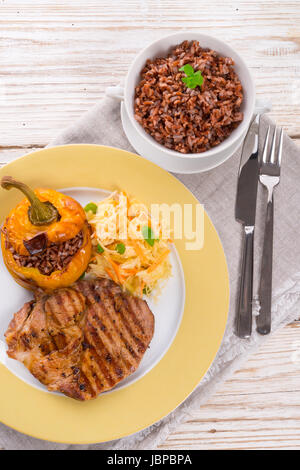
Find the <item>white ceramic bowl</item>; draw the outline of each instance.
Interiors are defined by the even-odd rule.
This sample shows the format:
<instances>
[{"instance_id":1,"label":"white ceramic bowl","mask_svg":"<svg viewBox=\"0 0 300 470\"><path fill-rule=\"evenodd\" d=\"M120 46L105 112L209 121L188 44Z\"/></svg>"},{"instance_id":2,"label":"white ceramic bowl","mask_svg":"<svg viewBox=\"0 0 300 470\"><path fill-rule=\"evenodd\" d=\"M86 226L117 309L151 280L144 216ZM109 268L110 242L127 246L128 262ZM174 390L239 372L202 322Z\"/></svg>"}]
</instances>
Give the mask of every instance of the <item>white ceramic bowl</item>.
<instances>
[{"instance_id":1,"label":"white ceramic bowl","mask_svg":"<svg viewBox=\"0 0 300 470\"><path fill-rule=\"evenodd\" d=\"M122 120L125 132L134 148L143 156L170 171L181 173L192 173L206 171L219 165L230 157L242 142L255 109L255 90L254 83L249 70L242 58L228 45L219 39L201 33L180 32L160 39L152 43L139 53L129 68L124 87L110 87L106 90L106 94L111 97L122 101ZM243 87L244 97L241 109L244 114L244 119L234 131L220 144L206 152L185 154L168 149L155 141L134 118L134 102L135 88L140 80L140 73L144 66L147 59L166 56L172 48L185 40L198 40L202 47L213 49L221 55L233 58L235 65L235 70L239 77Z\"/></svg>"}]
</instances>

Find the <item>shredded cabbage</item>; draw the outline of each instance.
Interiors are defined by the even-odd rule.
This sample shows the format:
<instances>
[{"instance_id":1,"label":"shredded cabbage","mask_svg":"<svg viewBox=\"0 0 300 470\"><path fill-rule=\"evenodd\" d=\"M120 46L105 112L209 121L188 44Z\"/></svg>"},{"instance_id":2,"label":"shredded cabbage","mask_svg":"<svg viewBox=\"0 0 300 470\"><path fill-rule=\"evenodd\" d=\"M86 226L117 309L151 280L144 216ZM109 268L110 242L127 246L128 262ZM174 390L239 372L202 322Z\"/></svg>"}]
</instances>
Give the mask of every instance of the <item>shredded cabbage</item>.
<instances>
[{"instance_id":1,"label":"shredded cabbage","mask_svg":"<svg viewBox=\"0 0 300 470\"><path fill-rule=\"evenodd\" d=\"M169 258L170 248L168 244L172 241L160 239L161 229L160 224L156 222L154 237L148 240L143 237L143 227L149 227L150 232L153 233L148 208L143 204L134 198L130 198L123 192L116 191L107 198L97 203L97 211L95 215L92 211L87 211L87 217L93 231L92 238L93 254L87 270L88 276L110 278L134 295L140 297L144 295L157 294L162 280L167 280L171 274L171 266Z\"/></svg>"}]
</instances>

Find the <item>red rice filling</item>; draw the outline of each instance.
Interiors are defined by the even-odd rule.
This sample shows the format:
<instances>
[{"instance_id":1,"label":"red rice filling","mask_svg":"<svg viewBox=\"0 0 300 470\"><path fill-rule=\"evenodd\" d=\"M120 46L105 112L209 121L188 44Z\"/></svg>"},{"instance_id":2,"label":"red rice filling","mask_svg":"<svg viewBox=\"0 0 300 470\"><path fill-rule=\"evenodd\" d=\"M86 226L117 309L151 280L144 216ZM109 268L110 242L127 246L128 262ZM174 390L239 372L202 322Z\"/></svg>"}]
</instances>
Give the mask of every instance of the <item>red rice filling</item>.
<instances>
[{"instance_id":1,"label":"red rice filling","mask_svg":"<svg viewBox=\"0 0 300 470\"><path fill-rule=\"evenodd\" d=\"M20 255L11 247L9 248L13 255L15 261L20 267L36 268L44 275L51 275L54 271L58 270L60 271L67 267L70 262L82 245L84 236L82 230L73 238L61 243L51 243L45 250L38 254L26 256L27 255Z\"/></svg>"},{"instance_id":2,"label":"red rice filling","mask_svg":"<svg viewBox=\"0 0 300 470\"><path fill-rule=\"evenodd\" d=\"M234 62L232 58L219 56L216 51L201 48L198 41L185 42L175 47L167 57L152 59L148 59L144 68L141 73L141 80L136 88L134 106L135 118L150 135L159 143L170 149L183 153L198 153L206 151L225 140L244 118L240 108L244 97L241 83L233 68ZM202 86L190 90L181 80L186 74L178 70L185 64L191 64L195 71L200 70L204 79Z\"/></svg>"}]
</instances>

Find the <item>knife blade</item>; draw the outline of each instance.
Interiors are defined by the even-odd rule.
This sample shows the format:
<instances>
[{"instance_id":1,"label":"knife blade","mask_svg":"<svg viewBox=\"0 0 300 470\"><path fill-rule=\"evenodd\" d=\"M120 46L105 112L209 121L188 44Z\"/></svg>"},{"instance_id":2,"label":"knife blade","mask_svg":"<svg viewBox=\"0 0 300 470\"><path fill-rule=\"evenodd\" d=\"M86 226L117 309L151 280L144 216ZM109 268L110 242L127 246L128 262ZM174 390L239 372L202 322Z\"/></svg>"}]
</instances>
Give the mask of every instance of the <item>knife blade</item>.
<instances>
[{"instance_id":1,"label":"knife blade","mask_svg":"<svg viewBox=\"0 0 300 470\"><path fill-rule=\"evenodd\" d=\"M244 141L241 158L238 181L236 199L235 218L241 223L254 226L255 222L256 202L257 191L259 171L258 152L258 136L260 115L257 115L250 126Z\"/></svg>"},{"instance_id":2,"label":"knife blade","mask_svg":"<svg viewBox=\"0 0 300 470\"><path fill-rule=\"evenodd\" d=\"M241 272L236 317L236 335L242 338L247 338L251 336L252 328L252 307L253 285L253 254L254 234L256 205L259 171L258 150L260 114L253 119L244 141L241 157L236 197L235 216L236 220L243 225L243 248L240 268Z\"/></svg>"}]
</instances>

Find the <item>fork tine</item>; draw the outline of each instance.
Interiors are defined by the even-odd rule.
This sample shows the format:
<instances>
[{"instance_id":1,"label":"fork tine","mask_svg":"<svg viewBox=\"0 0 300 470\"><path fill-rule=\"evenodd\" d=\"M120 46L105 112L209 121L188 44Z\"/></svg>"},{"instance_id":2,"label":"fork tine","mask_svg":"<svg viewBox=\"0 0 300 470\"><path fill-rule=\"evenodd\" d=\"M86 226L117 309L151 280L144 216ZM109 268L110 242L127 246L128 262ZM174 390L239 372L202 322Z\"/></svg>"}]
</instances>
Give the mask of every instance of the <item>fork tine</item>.
<instances>
[{"instance_id":1,"label":"fork tine","mask_svg":"<svg viewBox=\"0 0 300 470\"><path fill-rule=\"evenodd\" d=\"M276 137L276 127L275 127L272 140L270 156L270 163L275 164L275 153Z\"/></svg>"},{"instance_id":2,"label":"fork tine","mask_svg":"<svg viewBox=\"0 0 300 470\"><path fill-rule=\"evenodd\" d=\"M265 139L263 151L262 156L262 162L265 163L267 162L267 153L268 145L270 130L270 126L269 124L267 131Z\"/></svg>"},{"instance_id":3,"label":"fork tine","mask_svg":"<svg viewBox=\"0 0 300 470\"><path fill-rule=\"evenodd\" d=\"M278 161L279 168L281 165L282 154L283 138L283 130L281 127L280 135L278 151L277 155Z\"/></svg>"}]
</instances>

